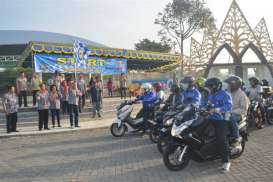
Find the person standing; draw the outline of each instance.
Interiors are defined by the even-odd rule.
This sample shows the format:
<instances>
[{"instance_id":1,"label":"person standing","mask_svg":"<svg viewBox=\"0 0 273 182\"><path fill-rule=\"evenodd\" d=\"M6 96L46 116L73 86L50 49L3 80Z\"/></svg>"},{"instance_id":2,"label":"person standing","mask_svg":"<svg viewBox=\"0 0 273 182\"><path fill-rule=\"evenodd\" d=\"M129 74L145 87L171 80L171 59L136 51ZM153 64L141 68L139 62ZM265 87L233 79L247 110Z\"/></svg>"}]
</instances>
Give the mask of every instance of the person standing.
<instances>
[{"instance_id":1,"label":"person standing","mask_svg":"<svg viewBox=\"0 0 273 182\"><path fill-rule=\"evenodd\" d=\"M80 114L82 111L82 107L83 109L85 105L86 93L86 84L84 78L84 77L81 73L79 76L79 79L77 83L78 88L82 95L79 98L79 110Z\"/></svg>"},{"instance_id":2,"label":"person standing","mask_svg":"<svg viewBox=\"0 0 273 182\"><path fill-rule=\"evenodd\" d=\"M36 95L40 88L40 85L42 82L38 75L35 73L34 73L32 78L31 81L31 87L33 99L33 106L36 106Z\"/></svg>"},{"instance_id":3,"label":"person standing","mask_svg":"<svg viewBox=\"0 0 273 182\"><path fill-rule=\"evenodd\" d=\"M3 104L4 111L6 115L6 123L7 133L13 132L17 132L16 127L17 129L17 114L18 110L17 105L17 97L15 91L15 87L13 86L8 86L8 92L4 95Z\"/></svg>"},{"instance_id":4,"label":"person standing","mask_svg":"<svg viewBox=\"0 0 273 182\"><path fill-rule=\"evenodd\" d=\"M24 72L20 72L20 74L16 81L16 85L17 91L19 98L19 107L23 106L22 105L22 98L23 96L24 103L24 107L28 107L27 102L27 90L28 86L27 79Z\"/></svg>"},{"instance_id":5,"label":"person standing","mask_svg":"<svg viewBox=\"0 0 273 182\"><path fill-rule=\"evenodd\" d=\"M112 78L109 78L107 83L108 95L109 97L113 97L113 83Z\"/></svg>"},{"instance_id":6,"label":"person standing","mask_svg":"<svg viewBox=\"0 0 273 182\"><path fill-rule=\"evenodd\" d=\"M93 114L93 118L95 118L96 114L97 114L100 119L101 116L100 111L101 111L102 95L101 96L100 84L96 82L92 81L90 81L90 93L92 105Z\"/></svg>"},{"instance_id":7,"label":"person standing","mask_svg":"<svg viewBox=\"0 0 273 182\"><path fill-rule=\"evenodd\" d=\"M80 127L79 124L78 118L79 116L78 103L79 105L79 97L81 96L81 92L77 89L77 86L75 82L73 81L71 81L71 87L69 87L68 96L69 107L70 123L72 129L74 127L72 126L79 127ZM73 115L74 117L74 123L73 120Z\"/></svg>"},{"instance_id":8,"label":"person standing","mask_svg":"<svg viewBox=\"0 0 273 182\"><path fill-rule=\"evenodd\" d=\"M125 74L123 72L120 77L120 89L121 99L125 98L126 100L126 95L127 83L127 79Z\"/></svg>"},{"instance_id":9,"label":"person standing","mask_svg":"<svg viewBox=\"0 0 273 182\"><path fill-rule=\"evenodd\" d=\"M48 125L48 118L49 100L49 96L48 92L46 88L46 86L44 83L40 85L40 89L37 93L38 112L39 116L39 131L40 131L44 128L45 130L49 130Z\"/></svg>"},{"instance_id":10,"label":"person standing","mask_svg":"<svg viewBox=\"0 0 273 182\"><path fill-rule=\"evenodd\" d=\"M61 83L61 79L62 79L58 71L55 71L54 75L52 79L53 81L53 83L56 87L58 92L59 90L60 92Z\"/></svg>"},{"instance_id":11,"label":"person standing","mask_svg":"<svg viewBox=\"0 0 273 182\"><path fill-rule=\"evenodd\" d=\"M55 117L57 120L58 127L61 127L60 122L60 98L61 98L60 94L57 90L57 89L56 85L52 85L50 89L49 102L50 100L50 108L52 119L52 124L54 129L55 127Z\"/></svg>"},{"instance_id":12,"label":"person standing","mask_svg":"<svg viewBox=\"0 0 273 182\"><path fill-rule=\"evenodd\" d=\"M69 111L68 106L68 88L67 81L65 80L63 80L61 86L60 93L61 91L61 104L62 112L63 114L67 114L69 112L68 109Z\"/></svg>"}]
</instances>

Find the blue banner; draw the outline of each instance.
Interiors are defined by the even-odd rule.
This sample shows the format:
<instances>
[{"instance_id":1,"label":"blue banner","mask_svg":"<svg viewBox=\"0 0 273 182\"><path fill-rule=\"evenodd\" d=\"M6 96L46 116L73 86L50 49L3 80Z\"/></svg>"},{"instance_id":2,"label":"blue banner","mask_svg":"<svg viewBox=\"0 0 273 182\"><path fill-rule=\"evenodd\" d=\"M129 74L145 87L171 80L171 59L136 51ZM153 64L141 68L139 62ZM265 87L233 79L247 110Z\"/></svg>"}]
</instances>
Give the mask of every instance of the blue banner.
<instances>
[{"instance_id":1,"label":"blue banner","mask_svg":"<svg viewBox=\"0 0 273 182\"><path fill-rule=\"evenodd\" d=\"M77 64L76 67L76 72L78 73L82 73L89 74L87 73L95 74L112 75L124 73L126 74L127 72L127 59L111 58L89 57L88 56L87 63L85 64ZM59 55L39 54L35 54L34 56L35 72L49 73L53 73L56 71L63 73L74 73L75 71L75 62L73 56L65 55Z\"/></svg>"}]
</instances>

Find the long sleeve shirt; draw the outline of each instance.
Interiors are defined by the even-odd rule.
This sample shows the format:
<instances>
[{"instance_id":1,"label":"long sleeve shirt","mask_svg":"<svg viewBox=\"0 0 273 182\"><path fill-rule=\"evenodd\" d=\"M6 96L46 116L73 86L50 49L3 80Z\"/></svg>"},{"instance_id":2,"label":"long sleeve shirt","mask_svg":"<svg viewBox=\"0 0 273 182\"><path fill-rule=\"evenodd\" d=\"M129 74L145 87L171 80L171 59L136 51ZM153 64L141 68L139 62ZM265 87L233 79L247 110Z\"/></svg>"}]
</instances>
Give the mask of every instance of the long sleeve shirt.
<instances>
[{"instance_id":1,"label":"long sleeve shirt","mask_svg":"<svg viewBox=\"0 0 273 182\"><path fill-rule=\"evenodd\" d=\"M221 90L213 94L209 94L208 99L208 104L210 104L210 108L211 106L213 110L214 109L218 112L215 112L209 116L209 119L214 120L226 120L226 114L231 112L232 108L232 99L230 95L230 94L223 90Z\"/></svg>"},{"instance_id":2,"label":"long sleeve shirt","mask_svg":"<svg viewBox=\"0 0 273 182\"><path fill-rule=\"evenodd\" d=\"M81 92L77 89L69 89L68 94L68 103L74 105L78 105L79 103L79 97L81 94Z\"/></svg>"},{"instance_id":3,"label":"long sleeve shirt","mask_svg":"<svg viewBox=\"0 0 273 182\"><path fill-rule=\"evenodd\" d=\"M240 89L239 89L235 92L231 93L232 98L232 102L233 106L232 105L232 110L231 112L242 116L242 118L246 116L247 114L248 108L250 103L248 98L244 92Z\"/></svg>"},{"instance_id":4,"label":"long sleeve shirt","mask_svg":"<svg viewBox=\"0 0 273 182\"><path fill-rule=\"evenodd\" d=\"M60 109L60 94L59 93L53 94L52 91L49 95L50 109Z\"/></svg>"},{"instance_id":5,"label":"long sleeve shirt","mask_svg":"<svg viewBox=\"0 0 273 182\"><path fill-rule=\"evenodd\" d=\"M153 107L155 102L157 98L156 99L156 94L153 92L149 92L145 94L137 99L137 101L142 101L143 105L144 108L149 107Z\"/></svg>"},{"instance_id":6,"label":"long sleeve shirt","mask_svg":"<svg viewBox=\"0 0 273 182\"><path fill-rule=\"evenodd\" d=\"M200 106L201 100L201 95L199 91L195 88L194 89L188 90L183 91L182 94L183 103L184 105L188 105L192 104L196 106Z\"/></svg>"},{"instance_id":7,"label":"long sleeve shirt","mask_svg":"<svg viewBox=\"0 0 273 182\"><path fill-rule=\"evenodd\" d=\"M4 95L3 102L4 111L9 114L18 112L17 101L17 97L15 93L14 94L10 93L7 93Z\"/></svg>"},{"instance_id":8,"label":"long sleeve shirt","mask_svg":"<svg viewBox=\"0 0 273 182\"><path fill-rule=\"evenodd\" d=\"M38 106L38 110L42 110L49 109L49 95L47 91L43 92L39 91L37 94L37 100Z\"/></svg>"},{"instance_id":9,"label":"long sleeve shirt","mask_svg":"<svg viewBox=\"0 0 273 182\"><path fill-rule=\"evenodd\" d=\"M77 86L81 93L84 95L86 94L86 84L84 79L79 79L77 83Z\"/></svg>"}]
</instances>

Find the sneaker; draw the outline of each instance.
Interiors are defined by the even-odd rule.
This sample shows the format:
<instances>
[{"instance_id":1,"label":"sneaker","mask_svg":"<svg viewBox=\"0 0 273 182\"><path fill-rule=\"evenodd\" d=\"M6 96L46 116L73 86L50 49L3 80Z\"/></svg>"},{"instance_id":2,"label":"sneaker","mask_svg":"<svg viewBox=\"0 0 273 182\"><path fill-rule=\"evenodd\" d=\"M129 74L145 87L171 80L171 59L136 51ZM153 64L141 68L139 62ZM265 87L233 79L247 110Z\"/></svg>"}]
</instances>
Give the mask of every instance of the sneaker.
<instances>
[{"instance_id":1,"label":"sneaker","mask_svg":"<svg viewBox=\"0 0 273 182\"><path fill-rule=\"evenodd\" d=\"M58 127L63 127L60 125L58 125Z\"/></svg>"},{"instance_id":2,"label":"sneaker","mask_svg":"<svg viewBox=\"0 0 273 182\"><path fill-rule=\"evenodd\" d=\"M80 128L80 126L75 126L76 128Z\"/></svg>"},{"instance_id":3,"label":"sneaker","mask_svg":"<svg viewBox=\"0 0 273 182\"><path fill-rule=\"evenodd\" d=\"M222 170L224 172L229 172L231 164L230 162L225 162L227 163L223 163Z\"/></svg>"}]
</instances>

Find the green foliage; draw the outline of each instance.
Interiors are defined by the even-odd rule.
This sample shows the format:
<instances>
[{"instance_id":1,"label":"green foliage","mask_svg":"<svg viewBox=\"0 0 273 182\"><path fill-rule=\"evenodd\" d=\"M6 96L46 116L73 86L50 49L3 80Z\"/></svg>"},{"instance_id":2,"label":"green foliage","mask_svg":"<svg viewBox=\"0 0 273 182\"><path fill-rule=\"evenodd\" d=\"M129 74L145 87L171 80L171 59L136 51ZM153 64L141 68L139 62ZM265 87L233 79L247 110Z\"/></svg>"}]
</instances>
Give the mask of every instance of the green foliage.
<instances>
[{"instance_id":1,"label":"green foliage","mask_svg":"<svg viewBox=\"0 0 273 182\"><path fill-rule=\"evenodd\" d=\"M135 49L138 50L148 51L157 52L168 53L170 52L172 48L168 43L168 42L164 41L166 42L160 42L152 41L146 38L142 40L141 40L137 43L135 45Z\"/></svg>"},{"instance_id":2,"label":"green foliage","mask_svg":"<svg viewBox=\"0 0 273 182\"><path fill-rule=\"evenodd\" d=\"M174 44L178 45L182 55L183 53L183 41L190 37L196 32L203 29L210 28L216 24L214 24L215 20L211 11L205 6L205 2L201 0L174 0L167 4L163 11L159 13L157 19L155 20L155 24L161 25L162 29L159 32L159 36L160 34L162 40L171 40Z\"/></svg>"}]
</instances>

